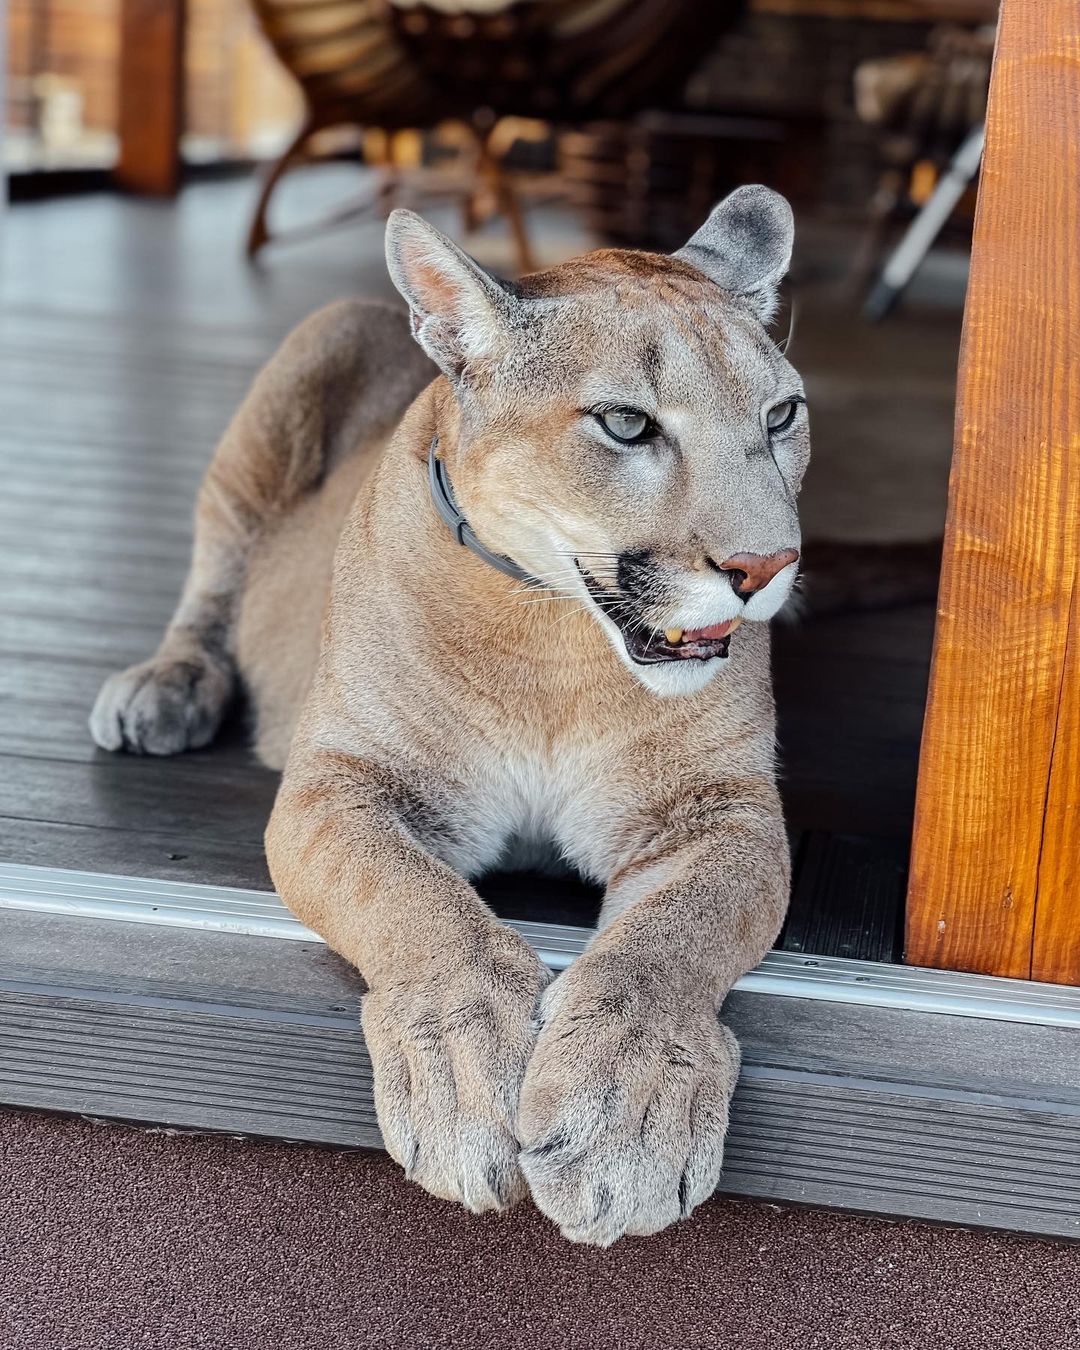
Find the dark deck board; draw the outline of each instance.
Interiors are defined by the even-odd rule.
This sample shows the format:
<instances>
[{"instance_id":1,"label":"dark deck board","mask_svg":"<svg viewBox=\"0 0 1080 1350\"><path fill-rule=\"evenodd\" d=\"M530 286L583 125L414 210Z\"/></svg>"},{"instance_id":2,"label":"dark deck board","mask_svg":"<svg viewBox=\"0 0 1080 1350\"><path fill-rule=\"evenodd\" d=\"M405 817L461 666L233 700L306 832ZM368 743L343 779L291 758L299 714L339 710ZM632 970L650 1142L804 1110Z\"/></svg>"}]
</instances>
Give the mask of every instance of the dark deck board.
<instances>
[{"instance_id":1,"label":"dark deck board","mask_svg":"<svg viewBox=\"0 0 1080 1350\"><path fill-rule=\"evenodd\" d=\"M0 755L0 818L33 819L128 830L140 825L175 836L180 840L198 837L242 841L260 838L276 791L277 776L258 766L244 749L218 748L192 753L167 764L154 758L110 756L101 751L89 762Z\"/></svg>"},{"instance_id":2,"label":"dark deck board","mask_svg":"<svg viewBox=\"0 0 1080 1350\"><path fill-rule=\"evenodd\" d=\"M29 865L126 876L136 876L249 889L273 889L259 832L253 829L249 838L224 840L210 837L202 830L180 838L143 820L130 829L22 818L0 817L0 857Z\"/></svg>"},{"instance_id":3,"label":"dark deck board","mask_svg":"<svg viewBox=\"0 0 1080 1350\"><path fill-rule=\"evenodd\" d=\"M797 862L790 915L777 946L783 950L882 961L897 961L901 954L903 901L908 867L908 849L905 841L816 832L803 836ZM836 904L836 897L843 895L844 904Z\"/></svg>"}]
</instances>

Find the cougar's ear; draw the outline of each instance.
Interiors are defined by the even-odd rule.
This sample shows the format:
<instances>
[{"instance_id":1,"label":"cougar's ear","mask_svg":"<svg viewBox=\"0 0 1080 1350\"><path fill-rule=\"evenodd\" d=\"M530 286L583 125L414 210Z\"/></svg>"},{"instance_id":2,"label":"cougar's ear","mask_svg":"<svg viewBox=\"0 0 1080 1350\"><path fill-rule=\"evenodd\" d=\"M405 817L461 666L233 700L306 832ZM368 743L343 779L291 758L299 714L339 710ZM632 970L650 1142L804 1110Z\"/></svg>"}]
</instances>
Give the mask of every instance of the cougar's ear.
<instances>
[{"instance_id":1,"label":"cougar's ear","mask_svg":"<svg viewBox=\"0 0 1080 1350\"><path fill-rule=\"evenodd\" d=\"M794 241L794 225L792 209L784 197L761 184L737 188L715 207L704 224L674 256L693 266L722 288L744 299L765 323L772 317L776 305L778 284L788 270Z\"/></svg>"},{"instance_id":2,"label":"cougar's ear","mask_svg":"<svg viewBox=\"0 0 1080 1350\"><path fill-rule=\"evenodd\" d=\"M456 380L470 361L500 356L506 347L508 325L516 302L506 288L440 232L412 211L398 208L390 213L385 233L386 257L390 277L410 308L415 339L445 373Z\"/></svg>"}]
</instances>

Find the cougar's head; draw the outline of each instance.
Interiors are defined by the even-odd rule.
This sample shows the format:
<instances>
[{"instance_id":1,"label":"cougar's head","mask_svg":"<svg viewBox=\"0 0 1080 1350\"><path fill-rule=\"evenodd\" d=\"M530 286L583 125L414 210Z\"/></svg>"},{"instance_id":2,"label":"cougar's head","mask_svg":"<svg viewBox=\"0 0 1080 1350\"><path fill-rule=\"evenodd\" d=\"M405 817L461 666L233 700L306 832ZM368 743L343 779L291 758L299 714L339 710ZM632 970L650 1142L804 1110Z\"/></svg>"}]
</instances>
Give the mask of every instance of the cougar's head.
<instances>
[{"instance_id":1,"label":"cougar's head","mask_svg":"<svg viewBox=\"0 0 1080 1350\"><path fill-rule=\"evenodd\" d=\"M788 598L796 573L800 540L795 502L810 451L801 379L765 331L793 246L792 213L784 198L763 187L743 187L725 199L688 243L673 256L605 249L510 284L492 277L420 217L400 209L391 215L386 236L389 271L411 309L415 337L450 380L460 412L457 435L445 451L455 494L478 538L560 594L576 597L593 612L619 656L643 682L662 694L697 690L722 669L740 623L768 621Z\"/></svg>"}]
</instances>

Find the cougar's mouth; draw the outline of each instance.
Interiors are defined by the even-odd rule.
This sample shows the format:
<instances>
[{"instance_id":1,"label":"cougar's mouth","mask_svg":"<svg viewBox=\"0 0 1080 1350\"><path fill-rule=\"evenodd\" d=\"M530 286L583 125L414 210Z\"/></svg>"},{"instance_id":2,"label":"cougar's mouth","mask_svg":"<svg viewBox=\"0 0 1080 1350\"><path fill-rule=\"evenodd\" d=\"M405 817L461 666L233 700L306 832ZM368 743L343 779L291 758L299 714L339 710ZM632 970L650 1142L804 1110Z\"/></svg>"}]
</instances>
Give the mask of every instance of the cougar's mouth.
<instances>
[{"instance_id":1,"label":"cougar's mouth","mask_svg":"<svg viewBox=\"0 0 1080 1350\"><path fill-rule=\"evenodd\" d=\"M638 664L652 664L682 660L706 660L728 658L731 635L741 625L741 618L735 618L724 623L696 629L670 628L662 631L643 624L640 616L620 593L604 586L574 560L591 597L604 614L618 627L630 658Z\"/></svg>"}]
</instances>

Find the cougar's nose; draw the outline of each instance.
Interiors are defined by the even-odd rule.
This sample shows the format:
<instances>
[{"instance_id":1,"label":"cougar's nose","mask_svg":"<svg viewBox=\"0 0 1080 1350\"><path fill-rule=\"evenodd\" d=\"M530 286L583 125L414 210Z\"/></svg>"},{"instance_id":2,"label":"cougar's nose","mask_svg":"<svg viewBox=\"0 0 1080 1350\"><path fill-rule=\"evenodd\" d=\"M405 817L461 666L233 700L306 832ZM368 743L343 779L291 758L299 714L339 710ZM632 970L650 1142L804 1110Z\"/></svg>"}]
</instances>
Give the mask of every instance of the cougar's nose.
<instances>
[{"instance_id":1,"label":"cougar's nose","mask_svg":"<svg viewBox=\"0 0 1080 1350\"><path fill-rule=\"evenodd\" d=\"M748 598L765 587L781 570L798 560L799 552L791 547L766 555L739 552L718 565L721 570L728 572L733 589L741 597Z\"/></svg>"}]
</instances>

